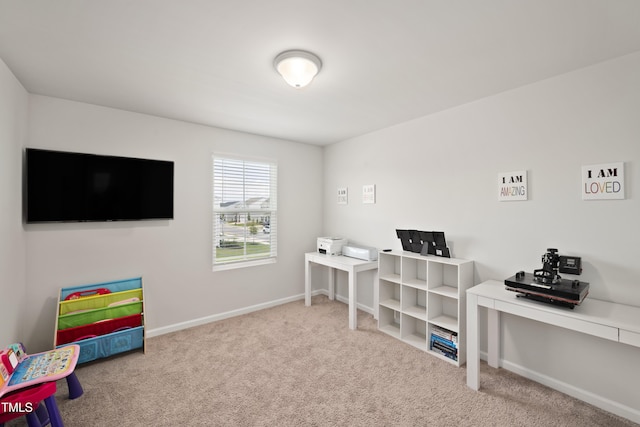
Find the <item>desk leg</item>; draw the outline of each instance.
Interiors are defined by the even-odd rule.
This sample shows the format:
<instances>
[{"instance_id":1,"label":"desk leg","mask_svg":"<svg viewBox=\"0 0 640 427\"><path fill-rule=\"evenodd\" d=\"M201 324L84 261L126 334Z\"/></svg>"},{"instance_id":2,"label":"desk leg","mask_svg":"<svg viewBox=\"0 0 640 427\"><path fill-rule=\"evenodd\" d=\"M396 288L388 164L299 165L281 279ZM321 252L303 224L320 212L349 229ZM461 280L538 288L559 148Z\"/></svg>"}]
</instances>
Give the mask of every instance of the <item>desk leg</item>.
<instances>
[{"instance_id":1,"label":"desk leg","mask_svg":"<svg viewBox=\"0 0 640 427\"><path fill-rule=\"evenodd\" d=\"M488 342L488 352L487 359L488 365L495 368L499 367L500 334L500 313L498 310L487 308L488 322L488 336L487 334Z\"/></svg>"},{"instance_id":2,"label":"desk leg","mask_svg":"<svg viewBox=\"0 0 640 427\"><path fill-rule=\"evenodd\" d=\"M374 308L374 319L377 320L379 319L379 278L377 268L374 272L373 284L374 294L373 298Z\"/></svg>"},{"instance_id":3,"label":"desk leg","mask_svg":"<svg viewBox=\"0 0 640 427\"><path fill-rule=\"evenodd\" d=\"M305 260L305 306L310 306L311 304L311 279L310 262L307 260Z\"/></svg>"},{"instance_id":4,"label":"desk leg","mask_svg":"<svg viewBox=\"0 0 640 427\"><path fill-rule=\"evenodd\" d=\"M471 294L467 294L466 298L467 302L466 312L467 320L467 383L468 387L474 390L479 390L480 382L479 374L480 360L479 319L478 296Z\"/></svg>"},{"instance_id":5,"label":"desk leg","mask_svg":"<svg viewBox=\"0 0 640 427\"><path fill-rule=\"evenodd\" d=\"M329 267L329 285L328 296L330 300L334 300L335 298L335 284L336 280L335 279L336 273L336 269Z\"/></svg>"},{"instance_id":6,"label":"desk leg","mask_svg":"<svg viewBox=\"0 0 640 427\"><path fill-rule=\"evenodd\" d=\"M349 302L348 306L349 314L349 328L353 330L357 329L357 297L356 293L357 289L357 273L354 271L348 271L349 293Z\"/></svg>"}]
</instances>

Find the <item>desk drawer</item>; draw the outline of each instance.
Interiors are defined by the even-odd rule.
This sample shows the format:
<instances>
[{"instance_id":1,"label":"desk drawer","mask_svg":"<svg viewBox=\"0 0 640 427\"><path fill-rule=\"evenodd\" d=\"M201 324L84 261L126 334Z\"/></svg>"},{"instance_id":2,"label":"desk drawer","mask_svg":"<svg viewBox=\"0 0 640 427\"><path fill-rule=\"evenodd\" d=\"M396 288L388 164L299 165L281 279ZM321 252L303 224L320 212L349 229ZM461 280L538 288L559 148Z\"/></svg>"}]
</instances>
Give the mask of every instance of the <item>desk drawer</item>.
<instances>
[{"instance_id":1,"label":"desk drawer","mask_svg":"<svg viewBox=\"0 0 640 427\"><path fill-rule=\"evenodd\" d=\"M547 306L545 310L541 307L528 306L521 303L516 304L500 301L496 301L495 307L497 310L549 324L559 327L568 329L610 340L615 341L619 341L618 332L618 328L577 318L571 316L571 312L563 313L562 309L556 309L552 310Z\"/></svg>"},{"instance_id":2,"label":"desk drawer","mask_svg":"<svg viewBox=\"0 0 640 427\"><path fill-rule=\"evenodd\" d=\"M622 329L620 329L619 334L619 341L622 343L628 344L633 346L640 347L640 333L630 331Z\"/></svg>"}]
</instances>

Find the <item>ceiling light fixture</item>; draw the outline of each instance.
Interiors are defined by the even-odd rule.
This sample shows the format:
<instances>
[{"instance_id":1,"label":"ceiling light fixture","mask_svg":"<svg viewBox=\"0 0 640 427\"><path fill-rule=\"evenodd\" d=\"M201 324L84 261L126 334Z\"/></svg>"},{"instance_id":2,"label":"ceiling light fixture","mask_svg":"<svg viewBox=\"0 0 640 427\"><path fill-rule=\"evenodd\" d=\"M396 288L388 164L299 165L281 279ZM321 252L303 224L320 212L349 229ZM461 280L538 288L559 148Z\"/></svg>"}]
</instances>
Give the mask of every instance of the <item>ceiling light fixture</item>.
<instances>
[{"instance_id":1,"label":"ceiling light fixture","mask_svg":"<svg viewBox=\"0 0 640 427\"><path fill-rule=\"evenodd\" d=\"M287 83L293 87L298 89L307 86L318 73L322 66L321 60L315 55L309 52L300 50L288 50L277 55L274 61L274 67Z\"/></svg>"}]
</instances>

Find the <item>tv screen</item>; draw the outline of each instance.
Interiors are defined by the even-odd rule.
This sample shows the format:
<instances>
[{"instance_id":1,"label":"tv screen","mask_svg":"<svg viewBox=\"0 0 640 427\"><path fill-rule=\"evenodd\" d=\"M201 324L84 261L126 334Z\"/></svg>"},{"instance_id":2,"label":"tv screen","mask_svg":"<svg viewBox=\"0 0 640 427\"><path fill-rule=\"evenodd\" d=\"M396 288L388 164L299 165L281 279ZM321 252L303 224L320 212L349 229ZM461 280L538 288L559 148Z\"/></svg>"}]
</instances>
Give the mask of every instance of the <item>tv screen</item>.
<instances>
[{"instance_id":1,"label":"tv screen","mask_svg":"<svg viewBox=\"0 0 640 427\"><path fill-rule=\"evenodd\" d=\"M166 161L76 153L26 148L26 223L54 222L115 221L155 219L173 219L173 196L174 162Z\"/></svg>"}]
</instances>

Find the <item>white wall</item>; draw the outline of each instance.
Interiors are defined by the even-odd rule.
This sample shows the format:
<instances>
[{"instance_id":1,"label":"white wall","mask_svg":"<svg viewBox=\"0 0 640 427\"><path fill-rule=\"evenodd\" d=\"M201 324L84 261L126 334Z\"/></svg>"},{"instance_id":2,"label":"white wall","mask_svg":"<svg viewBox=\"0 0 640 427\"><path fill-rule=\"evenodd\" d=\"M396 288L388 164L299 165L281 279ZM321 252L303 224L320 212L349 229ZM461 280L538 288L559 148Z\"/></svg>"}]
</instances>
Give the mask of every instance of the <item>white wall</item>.
<instances>
[{"instance_id":1,"label":"white wall","mask_svg":"<svg viewBox=\"0 0 640 427\"><path fill-rule=\"evenodd\" d=\"M549 246L558 248L561 254L581 255L585 268L580 279L591 283L591 297L640 306L640 245L640 193L640 119L640 52L353 139L329 146L325 151L325 234L343 236L355 241L380 248L402 249L394 231L397 227L444 231L454 257L475 260L475 283L490 279L503 280L519 270L531 271L541 266L541 256ZM640 357L640 349L588 339L552 327L506 318L503 356L506 361L550 376L640 410L639 371L634 367ZM626 200L581 201L581 165L625 161ZM497 177L500 172L528 170L530 200L504 203L497 200ZM377 204L368 206L360 203L363 184L376 184ZM336 188L349 187L349 205L336 205ZM372 299L362 291L362 303Z\"/></svg>"},{"instance_id":2,"label":"white wall","mask_svg":"<svg viewBox=\"0 0 640 427\"><path fill-rule=\"evenodd\" d=\"M26 339L35 350L52 346L56 299L60 287L94 283L142 275L145 288L145 322L151 334L169 330L177 324L187 326L197 320L283 299L301 296L304 290L304 251L314 250L315 238L322 230L322 151L320 147L202 126L42 96L30 95L30 147L169 160L175 161L175 220L167 221L26 225L27 247L27 276L29 304L36 316L26 319ZM212 273L211 268L212 246L211 154L216 151L276 159L279 166L279 256L276 264Z\"/></svg>"},{"instance_id":3,"label":"white wall","mask_svg":"<svg viewBox=\"0 0 640 427\"><path fill-rule=\"evenodd\" d=\"M26 247L22 224L22 147L27 137L28 101L28 94L1 59L0 61L0 233L0 347L21 340L22 334L21 322L26 308Z\"/></svg>"}]
</instances>

